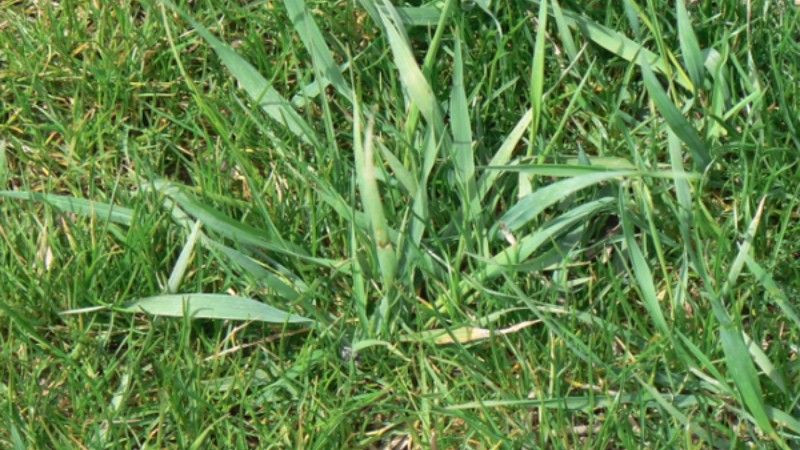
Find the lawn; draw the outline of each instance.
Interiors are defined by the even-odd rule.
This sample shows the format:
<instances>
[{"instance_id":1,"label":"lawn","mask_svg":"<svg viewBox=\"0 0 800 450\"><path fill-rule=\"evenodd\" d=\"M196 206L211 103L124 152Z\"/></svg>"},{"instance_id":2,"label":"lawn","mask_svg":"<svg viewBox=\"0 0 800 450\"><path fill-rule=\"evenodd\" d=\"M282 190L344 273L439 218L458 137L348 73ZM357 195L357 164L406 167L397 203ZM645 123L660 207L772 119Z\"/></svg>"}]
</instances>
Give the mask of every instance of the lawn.
<instances>
[{"instance_id":1,"label":"lawn","mask_svg":"<svg viewBox=\"0 0 800 450\"><path fill-rule=\"evenodd\" d=\"M19 1L0 0L0 434L2 448L569 448L797 448L800 444L800 219L800 9L787 0L442 0L428 3L372 0Z\"/></svg>"}]
</instances>

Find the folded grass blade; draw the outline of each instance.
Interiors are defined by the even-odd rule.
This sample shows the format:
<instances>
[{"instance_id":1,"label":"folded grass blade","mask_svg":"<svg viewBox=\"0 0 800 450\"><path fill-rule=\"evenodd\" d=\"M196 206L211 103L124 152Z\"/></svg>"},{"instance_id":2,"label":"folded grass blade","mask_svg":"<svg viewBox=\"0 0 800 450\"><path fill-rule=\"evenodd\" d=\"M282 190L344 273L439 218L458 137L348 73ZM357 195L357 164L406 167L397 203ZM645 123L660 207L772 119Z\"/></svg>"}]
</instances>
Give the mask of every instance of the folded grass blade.
<instances>
[{"instance_id":1,"label":"folded grass blade","mask_svg":"<svg viewBox=\"0 0 800 450\"><path fill-rule=\"evenodd\" d=\"M389 289L393 283L397 266L396 256L389 236L386 218L375 175L373 135L374 118L370 116L363 143L361 129L360 109L358 101L356 101L354 115L354 147L357 176L362 203L370 223L383 280L384 289Z\"/></svg>"},{"instance_id":2,"label":"folded grass blade","mask_svg":"<svg viewBox=\"0 0 800 450\"><path fill-rule=\"evenodd\" d=\"M167 293L176 293L182 281L187 268L193 254L194 248L199 235L201 222L197 221L192 227L191 231L184 245L174 266L167 283Z\"/></svg>"}]
</instances>

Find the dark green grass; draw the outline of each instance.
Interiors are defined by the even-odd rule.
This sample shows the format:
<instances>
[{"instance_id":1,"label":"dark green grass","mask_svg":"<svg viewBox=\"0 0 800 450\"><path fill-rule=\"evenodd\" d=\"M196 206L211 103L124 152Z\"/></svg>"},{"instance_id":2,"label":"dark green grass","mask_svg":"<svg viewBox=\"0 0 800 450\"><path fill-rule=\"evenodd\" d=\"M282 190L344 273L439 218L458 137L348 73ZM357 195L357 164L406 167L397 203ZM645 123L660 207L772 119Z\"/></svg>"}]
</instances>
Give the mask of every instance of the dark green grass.
<instances>
[{"instance_id":1,"label":"dark green grass","mask_svg":"<svg viewBox=\"0 0 800 450\"><path fill-rule=\"evenodd\" d=\"M304 43L310 29L293 23L283 2L200 1L172 8L159 2L0 2L0 192L0 224L0 446L17 448L66 447L494 448L797 447L800 326L794 300L800 290L800 115L800 15L786 1L687 1L688 21L677 12L674 1L561 1L563 16L537 2L491 2L490 14L471 2L448 1L446 14L430 6L399 11L417 16L392 35L368 1L305 2L337 64L350 64L323 96L298 94L328 70ZM178 276L180 293L224 293L253 299L314 320L312 325L161 317L124 311L132 300L166 293L170 275ZM242 89L236 72L197 31L189 16L251 64L310 127L305 139L258 108L262 98ZM57 200L22 201L20 192L56 194L131 208L117 216L72 211ZM410 64L397 65L405 34L433 98L409 87ZM195 218L203 225L184 272L174 269ZM573 192L568 189L590 170L625 170ZM627 51L638 43L661 60L641 67ZM465 339L466 327L496 330L488 340ZM504 142L511 144L511 157L487 168ZM696 67L712 48L724 64ZM514 139L512 131L531 107L532 115ZM528 321L537 323L504 335L501 330ZM233 219L216 223L209 208ZM262 269L235 263L246 255ZM541 237L532 254L519 252Z\"/></svg>"}]
</instances>

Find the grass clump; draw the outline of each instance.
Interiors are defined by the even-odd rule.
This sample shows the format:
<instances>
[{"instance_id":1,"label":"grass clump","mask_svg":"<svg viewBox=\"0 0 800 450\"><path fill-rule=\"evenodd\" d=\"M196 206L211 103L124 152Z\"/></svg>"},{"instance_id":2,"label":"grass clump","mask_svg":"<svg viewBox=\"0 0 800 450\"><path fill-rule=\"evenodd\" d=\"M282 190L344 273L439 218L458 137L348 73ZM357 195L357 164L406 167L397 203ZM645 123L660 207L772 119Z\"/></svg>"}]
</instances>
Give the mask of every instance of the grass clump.
<instances>
[{"instance_id":1,"label":"grass clump","mask_svg":"<svg viewBox=\"0 0 800 450\"><path fill-rule=\"evenodd\" d=\"M797 346L800 323L792 298L800 286L796 241L800 178L797 165L797 10L786 2L543 1L502 3L446 1L422 5L374 1L236 3L216 0L198 3L14 4L0 12L0 199L0 326L0 404L7 427L0 435L3 446L227 446L431 448L469 447L722 447L753 445L793 448L798 442Z\"/></svg>"}]
</instances>

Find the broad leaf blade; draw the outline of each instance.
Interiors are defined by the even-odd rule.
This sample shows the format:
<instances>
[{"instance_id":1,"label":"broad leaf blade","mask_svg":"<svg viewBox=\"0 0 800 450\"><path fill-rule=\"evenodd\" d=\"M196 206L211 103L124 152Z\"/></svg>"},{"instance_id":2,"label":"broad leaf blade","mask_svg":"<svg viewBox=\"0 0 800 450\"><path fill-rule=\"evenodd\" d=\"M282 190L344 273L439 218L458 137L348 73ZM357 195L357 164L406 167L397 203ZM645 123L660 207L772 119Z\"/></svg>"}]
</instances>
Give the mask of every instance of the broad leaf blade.
<instances>
[{"instance_id":1,"label":"broad leaf blade","mask_svg":"<svg viewBox=\"0 0 800 450\"><path fill-rule=\"evenodd\" d=\"M548 207L562 200L571 194L585 188L599 183L617 178L636 174L636 171L609 171L611 172L592 173L570 178L553 183L527 195L512 207L500 218L499 222L504 223L507 228L512 231L519 229Z\"/></svg>"},{"instance_id":2,"label":"broad leaf blade","mask_svg":"<svg viewBox=\"0 0 800 450\"><path fill-rule=\"evenodd\" d=\"M194 318L258 321L277 323L313 323L310 319L280 310L250 298L218 294L190 293L192 294L183 294L161 295L138 299L125 306L123 310L127 312L143 312L160 316L177 317L190 316Z\"/></svg>"},{"instance_id":3,"label":"broad leaf blade","mask_svg":"<svg viewBox=\"0 0 800 450\"><path fill-rule=\"evenodd\" d=\"M133 221L133 210L128 208L122 207L107 203L98 202L80 198L67 196L20 191L0 191L0 197L33 201L44 202L64 212L71 212L86 217L96 217L103 220L107 219L111 222L126 225L131 225Z\"/></svg>"},{"instance_id":4,"label":"broad leaf blade","mask_svg":"<svg viewBox=\"0 0 800 450\"><path fill-rule=\"evenodd\" d=\"M704 59L701 51L688 14L684 0L676 0L676 10L678 34L683 60L690 78L696 90L702 86L704 75Z\"/></svg>"}]
</instances>

